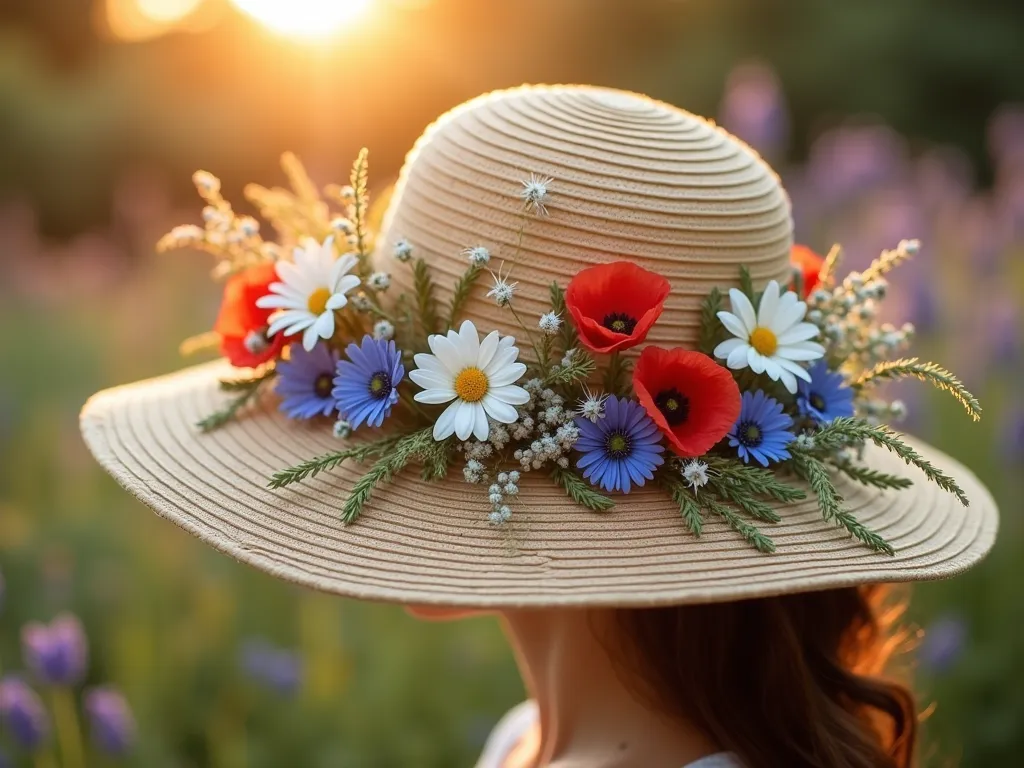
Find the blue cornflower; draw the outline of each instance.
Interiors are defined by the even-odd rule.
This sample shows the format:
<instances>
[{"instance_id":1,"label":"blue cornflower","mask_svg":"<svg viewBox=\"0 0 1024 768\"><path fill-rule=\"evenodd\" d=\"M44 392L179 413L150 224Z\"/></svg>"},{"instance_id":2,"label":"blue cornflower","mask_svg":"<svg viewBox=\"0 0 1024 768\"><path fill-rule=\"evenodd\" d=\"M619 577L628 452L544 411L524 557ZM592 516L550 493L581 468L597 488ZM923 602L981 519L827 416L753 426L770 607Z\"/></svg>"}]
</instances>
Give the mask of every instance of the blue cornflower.
<instances>
[{"instance_id":1,"label":"blue cornflower","mask_svg":"<svg viewBox=\"0 0 1024 768\"><path fill-rule=\"evenodd\" d=\"M291 344L289 359L277 365L278 380L275 391L282 397L280 408L292 419L310 419L320 415L327 416L335 410L335 401L332 395L333 383L339 356L324 343L319 343L310 351L306 351L301 344Z\"/></svg>"},{"instance_id":2,"label":"blue cornflower","mask_svg":"<svg viewBox=\"0 0 1024 768\"><path fill-rule=\"evenodd\" d=\"M583 454L576 465L583 471L584 478L606 490L629 493L633 484L640 486L653 477L653 470L664 462L661 454L665 449L660 443L661 436L657 426L638 402L620 399L613 395L605 399L605 415L595 422L581 417L574 421L581 434L574 447Z\"/></svg>"},{"instance_id":3,"label":"blue cornflower","mask_svg":"<svg viewBox=\"0 0 1024 768\"><path fill-rule=\"evenodd\" d=\"M740 458L747 464L752 457L763 466L768 466L769 462L790 459L790 454L786 447L795 437L788 429L793 426L792 418L783 412L783 405L760 390L753 392L748 391L743 393L739 418L728 435L729 445L737 448Z\"/></svg>"},{"instance_id":4,"label":"blue cornflower","mask_svg":"<svg viewBox=\"0 0 1024 768\"><path fill-rule=\"evenodd\" d=\"M332 394L342 415L354 430L364 423L370 426L379 428L398 399L397 386L406 373L394 341L379 340L365 334L360 345L350 343L346 350L348 361L342 360L337 365L337 373Z\"/></svg>"},{"instance_id":5,"label":"blue cornflower","mask_svg":"<svg viewBox=\"0 0 1024 768\"><path fill-rule=\"evenodd\" d=\"M99 750L112 757L122 757L131 752L136 740L136 723L130 707L122 694L109 686L87 690L84 699L84 707L89 720L92 741Z\"/></svg>"},{"instance_id":6,"label":"blue cornflower","mask_svg":"<svg viewBox=\"0 0 1024 768\"><path fill-rule=\"evenodd\" d=\"M840 417L849 417L854 415L853 396L854 390L845 385L845 378L841 373L829 371L824 360L814 364L808 371L812 381L798 380L797 405L801 413L812 418L819 423L826 424Z\"/></svg>"},{"instance_id":7,"label":"blue cornflower","mask_svg":"<svg viewBox=\"0 0 1024 768\"><path fill-rule=\"evenodd\" d=\"M243 670L254 682L276 693L286 696L294 695L302 685L303 667L301 659L295 652L282 648L278 648L261 638L252 638L245 641L242 648L240 661Z\"/></svg>"}]
</instances>

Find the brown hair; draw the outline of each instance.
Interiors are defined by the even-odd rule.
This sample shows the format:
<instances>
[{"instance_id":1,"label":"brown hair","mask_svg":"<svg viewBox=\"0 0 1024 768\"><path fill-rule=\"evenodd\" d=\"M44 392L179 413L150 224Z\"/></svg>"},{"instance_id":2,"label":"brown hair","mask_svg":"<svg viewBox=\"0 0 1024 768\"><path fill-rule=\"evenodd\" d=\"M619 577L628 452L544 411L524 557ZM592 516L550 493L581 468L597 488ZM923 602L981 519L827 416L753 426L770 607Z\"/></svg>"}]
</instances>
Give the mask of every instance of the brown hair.
<instances>
[{"instance_id":1,"label":"brown hair","mask_svg":"<svg viewBox=\"0 0 1024 768\"><path fill-rule=\"evenodd\" d=\"M915 702L907 687L878 676L901 637L888 632L899 611L886 610L881 587L860 587L717 604L617 611L618 640L614 655L638 694L664 713L689 720L724 750L735 752L748 768L909 768L913 762L917 725Z\"/></svg>"}]
</instances>

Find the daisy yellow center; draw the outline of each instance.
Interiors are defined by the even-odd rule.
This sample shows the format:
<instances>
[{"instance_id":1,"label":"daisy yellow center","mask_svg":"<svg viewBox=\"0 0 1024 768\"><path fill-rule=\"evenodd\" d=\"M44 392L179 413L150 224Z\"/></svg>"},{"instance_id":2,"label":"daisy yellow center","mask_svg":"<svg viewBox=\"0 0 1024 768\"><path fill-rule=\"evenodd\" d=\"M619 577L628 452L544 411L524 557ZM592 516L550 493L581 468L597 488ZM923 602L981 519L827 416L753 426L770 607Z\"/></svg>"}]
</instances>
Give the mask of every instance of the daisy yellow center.
<instances>
[{"instance_id":1,"label":"daisy yellow center","mask_svg":"<svg viewBox=\"0 0 1024 768\"><path fill-rule=\"evenodd\" d=\"M750 335L749 342L752 347L759 353L769 357L773 355L777 349L778 345L777 337L773 331L765 327L757 326Z\"/></svg>"},{"instance_id":2,"label":"daisy yellow center","mask_svg":"<svg viewBox=\"0 0 1024 768\"><path fill-rule=\"evenodd\" d=\"M477 367L468 367L461 371L457 376L454 383L454 390L461 400L472 403L480 400L487 394L489 383L486 374Z\"/></svg>"},{"instance_id":3,"label":"daisy yellow center","mask_svg":"<svg viewBox=\"0 0 1024 768\"><path fill-rule=\"evenodd\" d=\"M312 292L308 299L308 309L312 314L319 315L323 313L326 309L326 305L332 293L325 287L321 287Z\"/></svg>"}]
</instances>

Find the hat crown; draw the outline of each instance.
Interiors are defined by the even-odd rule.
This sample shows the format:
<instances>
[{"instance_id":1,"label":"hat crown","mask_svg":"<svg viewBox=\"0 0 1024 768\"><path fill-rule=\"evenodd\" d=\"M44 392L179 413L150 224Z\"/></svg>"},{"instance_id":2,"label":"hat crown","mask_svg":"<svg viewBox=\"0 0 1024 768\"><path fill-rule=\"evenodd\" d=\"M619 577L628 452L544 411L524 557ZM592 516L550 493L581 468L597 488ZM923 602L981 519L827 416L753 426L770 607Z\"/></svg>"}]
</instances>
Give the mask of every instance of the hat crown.
<instances>
[{"instance_id":1,"label":"hat crown","mask_svg":"<svg viewBox=\"0 0 1024 768\"><path fill-rule=\"evenodd\" d=\"M707 120L636 93L582 86L528 86L481 96L452 110L430 125L408 156L385 219L378 257L401 290L412 288L410 270L388 263L396 243L404 239L430 265L442 308L450 301L455 283L469 265L464 249L481 245L491 252L490 268L496 272L503 261L517 285L514 302L531 318L550 309L549 284L555 280L564 287L581 268L624 259L664 276L673 286L663 314L647 339L666 346L696 346L702 301L712 287L737 285L740 265L747 265L756 284L788 279L792 231L789 201L775 173L751 148ZM483 328L522 336L513 317L485 296L490 277L484 275L472 293L461 315ZM522 183L532 175L549 179L546 216L523 214Z\"/></svg>"}]
</instances>

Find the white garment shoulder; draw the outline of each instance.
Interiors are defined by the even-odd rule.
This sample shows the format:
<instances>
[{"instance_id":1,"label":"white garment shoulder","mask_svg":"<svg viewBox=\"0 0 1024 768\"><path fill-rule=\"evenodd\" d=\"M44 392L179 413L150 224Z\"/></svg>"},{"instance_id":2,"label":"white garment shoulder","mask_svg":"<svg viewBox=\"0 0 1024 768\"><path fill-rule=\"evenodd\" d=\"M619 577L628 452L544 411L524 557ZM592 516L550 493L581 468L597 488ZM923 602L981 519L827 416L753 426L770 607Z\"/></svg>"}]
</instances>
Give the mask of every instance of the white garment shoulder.
<instances>
[{"instance_id":1,"label":"white garment shoulder","mask_svg":"<svg viewBox=\"0 0 1024 768\"><path fill-rule=\"evenodd\" d=\"M535 702L528 700L518 705L505 714L492 731L487 740L475 768L502 768L503 763L519 741L535 723L539 715ZM730 753L720 753L703 757L680 768L745 768L736 756Z\"/></svg>"}]
</instances>

